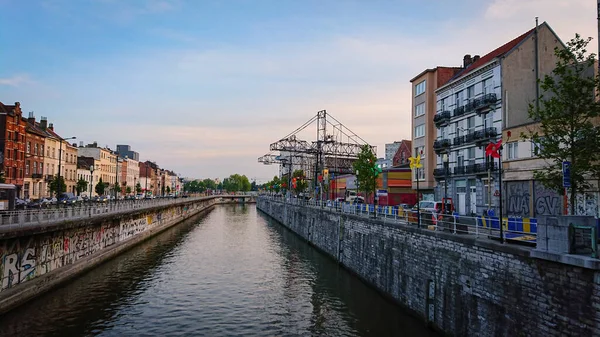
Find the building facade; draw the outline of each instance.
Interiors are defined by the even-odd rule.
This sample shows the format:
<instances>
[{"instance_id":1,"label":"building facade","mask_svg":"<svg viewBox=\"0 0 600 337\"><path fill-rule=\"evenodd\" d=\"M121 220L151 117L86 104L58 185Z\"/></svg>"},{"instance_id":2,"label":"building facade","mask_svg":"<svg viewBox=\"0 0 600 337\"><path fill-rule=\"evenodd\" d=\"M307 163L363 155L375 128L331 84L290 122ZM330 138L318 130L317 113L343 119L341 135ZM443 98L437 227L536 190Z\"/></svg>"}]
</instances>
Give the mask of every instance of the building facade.
<instances>
[{"instance_id":1,"label":"building facade","mask_svg":"<svg viewBox=\"0 0 600 337\"><path fill-rule=\"evenodd\" d=\"M412 87L411 119L412 133L411 145L412 147L412 156L420 155L423 167L417 171L413 171L412 184L413 189L417 190L417 178L419 181L419 190L422 199L433 199L433 195L435 186L435 180L433 176L433 172L435 168L435 158L431 150L434 142L437 137L437 132L433 120L436 113L436 96L435 91L453 77L462 68L444 67L438 67L431 69L427 69L412 79L410 80Z\"/></svg>"},{"instance_id":2,"label":"building facade","mask_svg":"<svg viewBox=\"0 0 600 337\"><path fill-rule=\"evenodd\" d=\"M385 159L389 160L391 161L396 153L401 144L401 142L397 141L395 141L392 143L385 144Z\"/></svg>"},{"instance_id":3,"label":"building facade","mask_svg":"<svg viewBox=\"0 0 600 337\"><path fill-rule=\"evenodd\" d=\"M135 194L135 187L139 180L139 162L133 159L125 157L121 162L121 170L120 179L122 187L121 195ZM130 187L130 193L127 193L127 188Z\"/></svg>"},{"instance_id":4,"label":"building facade","mask_svg":"<svg viewBox=\"0 0 600 337\"><path fill-rule=\"evenodd\" d=\"M520 105L527 105L535 99L535 80L528 77L535 67L534 44L526 43L536 36L534 28L480 58L466 55L464 59L464 69L447 83L436 91L437 111L434 121L437 128L437 138L433 147L436 154L437 163L434 175L438 183L436 190L436 198L440 199L446 196L452 198L459 214L478 215L489 209L493 209L498 215L500 198L498 179L499 175L499 164L485 155L486 146L501 139L507 112L515 100ZM553 53L553 47L539 53L539 60ZM513 151L510 138L505 146L505 153ZM527 115L527 110L513 112L520 116ZM443 168L446 157L448 170ZM513 97L515 91L520 94ZM516 75L511 78L510 74Z\"/></svg>"},{"instance_id":5,"label":"building facade","mask_svg":"<svg viewBox=\"0 0 600 337\"><path fill-rule=\"evenodd\" d=\"M88 184L87 189L81 194L90 197L96 196L95 187L99 180L100 172L95 169L100 166L100 161L96 160L92 157L78 156L77 159L77 180L81 179L85 180Z\"/></svg>"},{"instance_id":6,"label":"building facade","mask_svg":"<svg viewBox=\"0 0 600 337\"><path fill-rule=\"evenodd\" d=\"M139 161L139 153L131 150L131 147L128 145L117 145L116 147L116 151L121 158L130 158L136 161Z\"/></svg>"},{"instance_id":7,"label":"building facade","mask_svg":"<svg viewBox=\"0 0 600 337\"><path fill-rule=\"evenodd\" d=\"M35 120L33 113L30 113L27 120L26 133L25 169L24 188L24 198L29 199L38 199L47 196L47 191L44 184L44 162L45 140L47 133L38 126Z\"/></svg>"},{"instance_id":8,"label":"building facade","mask_svg":"<svg viewBox=\"0 0 600 337\"><path fill-rule=\"evenodd\" d=\"M409 167L409 159L412 155L412 142L409 140L402 140L397 150L392 159L392 167Z\"/></svg>"},{"instance_id":9,"label":"building facade","mask_svg":"<svg viewBox=\"0 0 600 337\"><path fill-rule=\"evenodd\" d=\"M144 162L139 162L139 176L140 176L139 180L142 190L145 195L154 195L156 180L156 172L155 168L156 165L148 161Z\"/></svg>"},{"instance_id":10,"label":"building facade","mask_svg":"<svg viewBox=\"0 0 600 337\"><path fill-rule=\"evenodd\" d=\"M54 179L58 172L58 163L59 141L55 134L49 131L49 127L48 122L46 117L41 117L38 127L46 133L46 137L44 141L45 150L44 163L44 180L43 182L44 190L47 196L52 196L50 190L50 182Z\"/></svg>"},{"instance_id":11,"label":"building facade","mask_svg":"<svg viewBox=\"0 0 600 337\"><path fill-rule=\"evenodd\" d=\"M26 135L26 120L22 118L22 113L19 101L12 105L5 105L0 102L0 132L5 136L0 141L0 151L3 156L1 164L4 182L8 184L14 184L17 188L17 196L24 198L23 186L24 182L25 151Z\"/></svg>"},{"instance_id":12,"label":"building facade","mask_svg":"<svg viewBox=\"0 0 600 337\"><path fill-rule=\"evenodd\" d=\"M115 153L109 149L98 147L97 143L95 142L84 147L78 147L78 156L87 157L91 157L98 161L97 165L94 169L94 172L98 171L98 183L101 178L102 181L107 187L104 192L107 195L114 195L114 184L116 183L118 174L117 169L117 157ZM97 182L94 184L94 188Z\"/></svg>"}]
</instances>

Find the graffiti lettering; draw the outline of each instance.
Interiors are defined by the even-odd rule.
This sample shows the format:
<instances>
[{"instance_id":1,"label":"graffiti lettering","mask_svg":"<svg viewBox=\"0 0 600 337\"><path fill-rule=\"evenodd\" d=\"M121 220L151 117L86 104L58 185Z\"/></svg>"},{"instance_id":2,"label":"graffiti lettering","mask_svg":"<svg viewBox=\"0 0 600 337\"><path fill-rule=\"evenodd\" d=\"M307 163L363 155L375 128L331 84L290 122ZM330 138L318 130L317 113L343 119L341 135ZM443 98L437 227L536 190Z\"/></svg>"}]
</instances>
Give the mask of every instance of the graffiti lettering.
<instances>
[{"instance_id":1,"label":"graffiti lettering","mask_svg":"<svg viewBox=\"0 0 600 337\"><path fill-rule=\"evenodd\" d=\"M506 182L507 200L507 208L508 216L517 216L526 217L530 216L530 200L529 181L520 181L516 182Z\"/></svg>"}]
</instances>

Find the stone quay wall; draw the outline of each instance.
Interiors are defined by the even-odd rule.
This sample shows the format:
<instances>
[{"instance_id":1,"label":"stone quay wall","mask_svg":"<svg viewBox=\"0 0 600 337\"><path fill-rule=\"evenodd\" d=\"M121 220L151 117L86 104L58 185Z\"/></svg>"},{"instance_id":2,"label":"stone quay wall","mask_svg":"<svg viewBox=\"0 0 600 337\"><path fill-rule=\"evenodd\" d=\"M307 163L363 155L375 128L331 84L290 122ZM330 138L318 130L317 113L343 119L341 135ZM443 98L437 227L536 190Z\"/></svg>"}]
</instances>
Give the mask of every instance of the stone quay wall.
<instances>
[{"instance_id":1,"label":"stone quay wall","mask_svg":"<svg viewBox=\"0 0 600 337\"><path fill-rule=\"evenodd\" d=\"M6 312L69 279L92 268L144 240L192 216L211 209L213 205L220 202L215 196L202 199L162 206L154 208L96 217L67 221L61 221L55 224L39 226L27 226L0 233L0 314Z\"/></svg>"},{"instance_id":2,"label":"stone quay wall","mask_svg":"<svg viewBox=\"0 0 600 337\"><path fill-rule=\"evenodd\" d=\"M297 206L266 198L259 198L257 204L259 209L336 260L343 266L383 293L410 310L436 328L450 335L467 336L600 336L600 273L596 270L532 257L533 248L499 243L493 240L470 237L394 223L386 223L384 219L372 219L309 206Z\"/></svg>"}]
</instances>

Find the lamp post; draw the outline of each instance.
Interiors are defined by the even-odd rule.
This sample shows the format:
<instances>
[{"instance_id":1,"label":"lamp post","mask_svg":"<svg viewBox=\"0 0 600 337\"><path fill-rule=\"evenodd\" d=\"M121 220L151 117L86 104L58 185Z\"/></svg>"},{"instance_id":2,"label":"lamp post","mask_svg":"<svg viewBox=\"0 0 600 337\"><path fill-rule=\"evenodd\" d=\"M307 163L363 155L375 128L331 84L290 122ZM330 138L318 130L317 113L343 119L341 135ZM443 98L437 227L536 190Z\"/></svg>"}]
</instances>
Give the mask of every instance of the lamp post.
<instances>
[{"instance_id":1,"label":"lamp post","mask_svg":"<svg viewBox=\"0 0 600 337\"><path fill-rule=\"evenodd\" d=\"M146 170L145 179L145 185L144 198L148 197L147 196L148 180L148 166L149 165L145 164L145 172Z\"/></svg>"},{"instance_id":2,"label":"lamp post","mask_svg":"<svg viewBox=\"0 0 600 337\"><path fill-rule=\"evenodd\" d=\"M89 169L90 169L90 189L89 200L91 201L93 194L93 179L94 165L92 164Z\"/></svg>"},{"instance_id":3,"label":"lamp post","mask_svg":"<svg viewBox=\"0 0 600 337\"><path fill-rule=\"evenodd\" d=\"M59 207L60 203L59 204L58 200L60 196L61 188L61 167L62 151L62 147L63 141L74 139L76 139L75 135L74 137L65 138L61 138L59 137L60 144L59 149L59 161L58 165L57 186L57 197L56 195L57 201L57 207Z\"/></svg>"},{"instance_id":4,"label":"lamp post","mask_svg":"<svg viewBox=\"0 0 600 337\"><path fill-rule=\"evenodd\" d=\"M444 153L442 156L443 165L444 169L444 174L445 178L444 183L444 192L443 209L444 213L448 213L447 200L447 191L448 179L448 175L449 157L447 153Z\"/></svg>"}]
</instances>

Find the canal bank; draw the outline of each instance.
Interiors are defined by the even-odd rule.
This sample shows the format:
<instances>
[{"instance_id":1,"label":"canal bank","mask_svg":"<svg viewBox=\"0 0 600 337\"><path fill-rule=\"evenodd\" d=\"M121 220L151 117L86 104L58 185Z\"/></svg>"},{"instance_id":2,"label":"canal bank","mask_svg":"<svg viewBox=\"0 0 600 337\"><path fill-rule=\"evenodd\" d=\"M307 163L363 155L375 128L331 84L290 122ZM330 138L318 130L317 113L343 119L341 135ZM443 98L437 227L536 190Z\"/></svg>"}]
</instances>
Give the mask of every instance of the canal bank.
<instances>
[{"instance_id":1,"label":"canal bank","mask_svg":"<svg viewBox=\"0 0 600 337\"><path fill-rule=\"evenodd\" d=\"M126 212L102 214L93 217L69 219L47 224L20 226L4 227L0 237L0 314L4 313L116 256L124 251L196 214L210 210L219 200L214 197L209 197L166 204L151 208L132 209Z\"/></svg>"},{"instance_id":2,"label":"canal bank","mask_svg":"<svg viewBox=\"0 0 600 337\"><path fill-rule=\"evenodd\" d=\"M412 337L439 337L425 328L422 322L408 315L398 306L388 301L321 252L313 248L295 234L265 215L258 213L254 206L232 205L217 205L210 211L174 226L65 284L0 317L2 334L18 336L136 336L141 334L151 336L328 336L371 337L397 336Z\"/></svg>"},{"instance_id":3,"label":"canal bank","mask_svg":"<svg viewBox=\"0 0 600 337\"><path fill-rule=\"evenodd\" d=\"M458 336L591 336L600 334L600 314L597 306L600 301L600 276L596 270L583 268L531 257L532 248L505 245L486 239L479 239L386 222L380 219L371 219L314 207L291 205L279 201L260 197L256 207L332 257L342 265L440 330Z\"/></svg>"}]
</instances>

